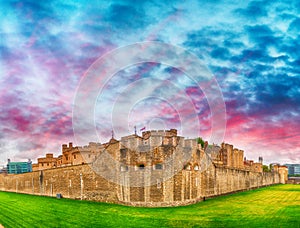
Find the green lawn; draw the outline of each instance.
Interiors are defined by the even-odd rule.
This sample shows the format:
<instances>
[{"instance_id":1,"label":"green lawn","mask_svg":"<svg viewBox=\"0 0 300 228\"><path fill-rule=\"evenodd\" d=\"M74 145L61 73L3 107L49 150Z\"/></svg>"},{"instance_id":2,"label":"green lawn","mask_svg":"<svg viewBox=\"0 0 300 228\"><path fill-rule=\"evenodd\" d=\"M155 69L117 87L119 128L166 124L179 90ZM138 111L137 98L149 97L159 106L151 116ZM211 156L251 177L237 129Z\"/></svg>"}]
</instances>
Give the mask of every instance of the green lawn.
<instances>
[{"instance_id":1,"label":"green lawn","mask_svg":"<svg viewBox=\"0 0 300 228\"><path fill-rule=\"evenodd\" d=\"M194 205L172 208L138 208L116 205L101 203L44 197L2 192L0 192L0 223L5 227L133 227L137 228L142 227L249 227L300 227L300 185L277 185L246 192L239 193L207 200Z\"/></svg>"}]
</instances>

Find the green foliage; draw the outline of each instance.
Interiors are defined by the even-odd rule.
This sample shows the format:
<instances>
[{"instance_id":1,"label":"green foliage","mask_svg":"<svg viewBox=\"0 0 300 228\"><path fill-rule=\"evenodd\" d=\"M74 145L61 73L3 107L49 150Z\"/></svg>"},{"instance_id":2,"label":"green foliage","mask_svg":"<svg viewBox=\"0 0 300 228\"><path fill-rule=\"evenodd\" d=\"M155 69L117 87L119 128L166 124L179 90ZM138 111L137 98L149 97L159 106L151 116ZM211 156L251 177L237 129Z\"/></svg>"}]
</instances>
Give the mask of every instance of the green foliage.
<instances>
[{"instance_id":1,"label":"green foliage","mask_svg":"<svg viewBox=\"0 0 300 228\"><path fill-rule=\"evenodd\" d=\"M300 227L300 209L299 205L300 199L300 185L277 185L215 198L192 205L182 207L164 208L141 208L102 203L45 197L28 195L5 192L0 192L0 223L5 227L136 227L246 227Z\"/></svg>"},{"instance_id":2,"label":"green foliage","mask_svg":"<svg viewBox=\"0 0 300 228\"><path fill-rule=\"evenodd\" d=\"M270 172L271 171L267 165L263 165L262 169L263 167L263 172Z\"/></svg>"},{"instance_id":3,"label":"green foliage","mask_svg":"<svg viewBox=\"0 0 300 228\"><path fill-rule=\"evenodd\" d=\"M205 143L203 139L200 137L198 137L197 142L199 145L200 143L203 149L205 144Z\"/></svg>"},{"instance_id":4,"label":"green foliage","mask_svg":"<svg viewBox=\"0 0 300 228\"><path fill-rule=\"evenodd\" d=\"M300 177L300 174L290 174L287 176L292 177Z\"/></svg>"}]
</instances>

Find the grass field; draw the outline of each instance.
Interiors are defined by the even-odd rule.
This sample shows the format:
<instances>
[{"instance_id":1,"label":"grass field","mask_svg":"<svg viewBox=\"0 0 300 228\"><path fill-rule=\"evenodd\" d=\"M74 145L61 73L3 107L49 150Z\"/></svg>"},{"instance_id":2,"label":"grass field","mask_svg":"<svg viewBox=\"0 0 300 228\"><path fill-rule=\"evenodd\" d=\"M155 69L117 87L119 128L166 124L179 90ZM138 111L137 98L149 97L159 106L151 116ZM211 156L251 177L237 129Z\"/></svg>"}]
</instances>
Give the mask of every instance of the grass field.
<instances>
[{"instance_id":1,"label":"grass field","mask_svg":"<svg viewBox=\"0 0 300 228\"><path fill-rule=\"evenodd\" d=\"M137 227L243 227L300 227L300 185L278 185L245 192L209 199L194 205L172 208L138 208L94 202L70 200L11 193L4 192L0 192L0 223L5 227Z\"/></svg>"}]
</instances>

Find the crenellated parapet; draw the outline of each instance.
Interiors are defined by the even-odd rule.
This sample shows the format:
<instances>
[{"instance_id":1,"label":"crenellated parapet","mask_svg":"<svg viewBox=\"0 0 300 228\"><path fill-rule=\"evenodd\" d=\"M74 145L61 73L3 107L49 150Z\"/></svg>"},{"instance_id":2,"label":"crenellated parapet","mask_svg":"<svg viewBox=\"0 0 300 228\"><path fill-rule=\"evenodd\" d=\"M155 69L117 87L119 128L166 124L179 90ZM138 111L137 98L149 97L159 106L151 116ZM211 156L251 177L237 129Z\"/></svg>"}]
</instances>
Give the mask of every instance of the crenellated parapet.
<instances>
[{"instance_id":1,"label":"crenellated parapet","mask_svg":"<svg viewBox=\"0 0 300 228\"><path fill-rule=\"evenodd\" d=\"M245 168L244 167L244 160L243 162L244 155L244 151L233 147L234 146L226 143L222 143L221 146L220 155L221 153L221 160L224 166L241 169Z\"/></svg>"},{"instance_id":2,"label":"crenellated parapet","mask_svg":"<svg viewBox=\"0 0 300 228\"><path fill-rule=\"evenodd\" d=\"M73 146L72 142L62 145L62 154L56 158L49 154L44 158L38 158L38 164L33 165L34 169L38 170L90 163L96 160L99 155L105 151L109 152L117 161L121 161L127 166L132 166L145 165L152 166L158 163L162 163L169 157L177 151L181 151L183 153L190 153L191 163L200 164L196 161L207 155L215 165L220 165L231 168L250 170L257 172L262 172L262 157L259 158L259 164L251 161L244 160L244 151L233 147L231 144L223 143L219 146L214 144L210 145L206 142L203 149L201 144L195 139L186 139L181 136L177 136L177 129L171 129L169 130L154 130L142 132L142 136L135 134L122 137L119 141L113 138L108 142L103 144L92 142L84 146ZM113 147L112 145L117 145Z\"/></svg>"}]
</instances>

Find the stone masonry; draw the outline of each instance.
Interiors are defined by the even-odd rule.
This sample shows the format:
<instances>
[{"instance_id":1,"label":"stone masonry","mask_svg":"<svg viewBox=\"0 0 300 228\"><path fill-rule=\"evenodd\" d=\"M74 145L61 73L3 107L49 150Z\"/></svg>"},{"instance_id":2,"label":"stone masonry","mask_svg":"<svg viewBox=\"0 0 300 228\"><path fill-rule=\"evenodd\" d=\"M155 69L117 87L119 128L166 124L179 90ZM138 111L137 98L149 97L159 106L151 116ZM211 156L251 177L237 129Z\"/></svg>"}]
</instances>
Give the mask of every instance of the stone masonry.
<instances>
[{"instance_id":1,"label":"stone masonry","mask_svg":"<svg viewBox=\"0 0 300 228\"><path fill-rule=\"evenodd\" d=\"M87 146L81 147L74 147L72 143L62 145L62 155L56 158L51 154L46 154L46 158L39 158L38 163L33 167L34 172L15 175L0 175L0 190L49 196L55 197L58 193L67 198L117 203L127 205L153 207L187 205L203 200L205 196L210 197L286 182L287 178L287 168L283 166L274 167L273 172L262 172L262 162L256 162L244 160L244 152L228 144L222 143L221 146L205 144L204 149L196 140L188 139L177 135L177 130L173 129L165 131L144 131L141 137L135 134L123 137L119 140L113 138L106 144L91 143Z\"/></svg>"}]
</instances>

